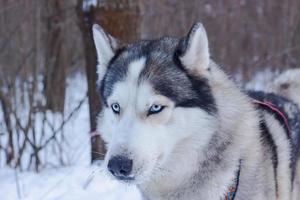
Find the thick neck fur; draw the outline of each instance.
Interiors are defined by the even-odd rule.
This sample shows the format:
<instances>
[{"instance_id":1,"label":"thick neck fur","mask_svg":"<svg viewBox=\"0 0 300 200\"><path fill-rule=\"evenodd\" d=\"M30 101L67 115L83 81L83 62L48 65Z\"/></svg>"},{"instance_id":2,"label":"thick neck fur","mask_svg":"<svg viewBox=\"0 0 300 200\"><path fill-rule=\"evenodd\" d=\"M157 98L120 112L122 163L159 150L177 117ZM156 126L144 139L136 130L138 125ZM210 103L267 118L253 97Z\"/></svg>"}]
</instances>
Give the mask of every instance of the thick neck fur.
<instances>
[{"instance_id":1,"label":"thick neck fur","mask_svg":"<svg viewBox=\"0 0 300 200\"><path fill-rule=\"evenodd\" d=\"M256 114L247 97L239 91L239 90L218 67L211 61L209 79L213 94L215 98L218 110L216 121L218 127L206 147L200 149L196 142L202 139L199 135L195 135L191 138L187 139L179 144L173 154L173 158L163 166L165 172L162 176L153 178L146 184L139 186L143 194L151 200L165 200L169 199L176 200L187 199L192 200L201 199L220 200L228 190L229 186L232 184L239 166L239 160L242 159L246 162L252 163L256 155L247 155L245 149L249 148L257 142L257 135L252 134L257 132L258 124Z\"/></svg>"}]
</instances>

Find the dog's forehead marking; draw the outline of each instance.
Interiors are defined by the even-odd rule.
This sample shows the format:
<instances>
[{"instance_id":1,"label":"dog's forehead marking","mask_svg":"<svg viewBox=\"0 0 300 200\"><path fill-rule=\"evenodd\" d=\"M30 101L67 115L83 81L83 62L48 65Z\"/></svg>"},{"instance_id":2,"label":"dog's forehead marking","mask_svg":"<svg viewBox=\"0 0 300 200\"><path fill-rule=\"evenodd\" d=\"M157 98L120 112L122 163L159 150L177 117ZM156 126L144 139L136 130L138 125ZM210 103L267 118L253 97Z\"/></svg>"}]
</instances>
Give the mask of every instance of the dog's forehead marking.
<instances>
[{"instance_id":1,"label":"dog's forehead marking","mask_svg":"<svg viewBox=\"0 0 300 200\"><path fill-rule=\"evenodd\" d=\"M105 104L107 104L107 99L112 93L117 83L122 82L127 79L128 76L132 76L133 74L130 75L129 68L135 69L130 73L139 74L133 72L135 71L139 72L140 67L130 67L128 66L137 60L145 59L145 65L148 65L149 60L155 61L155 66L158 66L162 63L166 63L166 58L171 56L174 52L175 47L178 41L174 38L165 37L157 40L148 40L137 42L139 43L130 44L123 48L118 51L117 52L114 57L110 60L109 64L108 69L102 81L98 83L101 85L100 91ZM142 71L140 77L143 73ZM167 59L168 62L170 59Z\"/></svg>"},{"instance_id":2,"label":"dog's forehead marking","mask_svg":"<svg viewBox=\"0 0 300 200\"><path fill-rule=\"evenodd\" d=\"M142 57L138 59L131 62L128 67L128 71L126 79L126 81L129 81L134 84L137 84L138 79L141 72L144 68L145 67L146 59L145 57Z\"/></svg>"},{"instance_id":3,"label":"dog's forehead marking","mask_svg":"<svg viewBox=\"0 0 300 200\"><path fill-rule=\"evenodd\" d=\"M128 68L127 73L125 79L120 81L115 84L113 92L110 98L114 101L119 101L122 105L127 107L131 105L128 104L133 104L136 102L136 98L138 89L138 81L141 71L144 69L146 61L146 57L142 57L132 61L128 64Z\"/></svg>"}]
</instances>

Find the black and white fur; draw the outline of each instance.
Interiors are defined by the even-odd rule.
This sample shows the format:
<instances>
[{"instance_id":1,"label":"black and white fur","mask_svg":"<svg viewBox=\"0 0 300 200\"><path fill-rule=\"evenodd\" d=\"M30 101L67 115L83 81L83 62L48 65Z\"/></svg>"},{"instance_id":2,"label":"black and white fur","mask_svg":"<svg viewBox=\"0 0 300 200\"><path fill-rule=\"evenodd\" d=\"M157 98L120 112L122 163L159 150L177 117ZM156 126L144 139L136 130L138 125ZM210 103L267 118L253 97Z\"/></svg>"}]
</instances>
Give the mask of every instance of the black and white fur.
<instances>
[{"instance_id":1,"label":"black and white fur","mask_svg":"<svg viewBox=\"0 0 300 200\"><path fill-rule=\"evenodd\" d=\"M103 108L99 116L98 129L107 145L107 152L104 165L115 177L123 181L136 184L140 189L145 199L154 200L199 200L203 199L218 200L223 199L226 193L236 178L237 171L239 171L239 180L235 200L257 199L262 200L278 199L283 200L299 199L299 171L296 166L297 162L296 153L299 131L293 125L292 137L296 142L287 137L286 130L281 121L273 114L256 105L248 95L242 92L210 58L208 41L205 29L202 24L196 23L188 34L181 39L166 37L155 40L148 40L126 45L122 44L107 34L97 24L93 28L94 38L98 59L98 69L100 92L102 98ZM297 115L299 111L295 110L293 114ZM261 95L253 95L257 98Z\"/></svg>"},{"instance_id":2,"label":"black and white fur","mask_svg":"<svg viewBox=\"0 0 300 200\"><path fill-rule=\"evenodd\" d=\"M289 69L283 72L270 83L266 89L266 90L288 98L298 104L299 108L300 106L300 68L295 68L293 69Z\"/></svg>"}]
</instances>

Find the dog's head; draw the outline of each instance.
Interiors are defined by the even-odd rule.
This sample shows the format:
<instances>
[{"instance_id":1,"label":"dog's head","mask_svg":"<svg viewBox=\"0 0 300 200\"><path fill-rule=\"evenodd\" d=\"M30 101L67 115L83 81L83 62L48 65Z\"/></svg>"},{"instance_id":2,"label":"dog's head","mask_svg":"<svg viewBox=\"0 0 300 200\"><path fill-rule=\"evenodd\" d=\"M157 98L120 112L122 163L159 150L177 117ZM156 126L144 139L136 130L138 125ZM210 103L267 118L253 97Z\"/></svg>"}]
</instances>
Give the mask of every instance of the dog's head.
<instances>
[{"instance_id":1,"label":"dog's head","mask_svg":"<svg viewBox=\"0 0 300 200\"><path fill-rule=\"evenodd\" d=\"M138 182L143 182L161 170L167 170L165 165L175 162L173 155L180 154L178 147L190 138L197 137L197 148L203 148L208 142L214 131L212 123L216 109L215 103L209 83L210 69L210 63L208 43L206 32L202 24L198 23L192 27L187 36L181 39L166 37L156 40L142 41L132 44L124 45L106 33L98 25L94 25L93 32L98 59L98 70L100 91L103 104L103 108L99 116L98 129L107 145L107 151L105 162L108 170L116 177L121 180L134 180Z\"/></svg>"},{"instance_id":2,"label":"dog's head","mask_svg":"<svg viewBox=\"0 0 300 200\"><path fill-rule=\"evenodd\" d=\"M300 94L299 96L300 90L300 68L297 68L293 69L289 69L284 72L277 77L274 81L270 83L268 89L269 91L280 95L290 99L299 105L300 105Z\"/></svg>"}]
</instances>

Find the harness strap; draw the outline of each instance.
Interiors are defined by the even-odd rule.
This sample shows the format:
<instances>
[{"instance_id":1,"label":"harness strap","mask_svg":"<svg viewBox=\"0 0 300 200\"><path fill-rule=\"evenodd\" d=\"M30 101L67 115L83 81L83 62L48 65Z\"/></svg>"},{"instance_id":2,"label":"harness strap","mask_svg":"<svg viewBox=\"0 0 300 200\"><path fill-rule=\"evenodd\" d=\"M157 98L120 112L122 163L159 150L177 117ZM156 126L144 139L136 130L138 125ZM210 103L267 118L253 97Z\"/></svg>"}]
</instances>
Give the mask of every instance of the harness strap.
<instances>
[{"instance_id":1,"label":"harness strap","mask_svg":"<svg viewBox=\"0 0 300 200\"><path fill-rule=\"evenodd\" d=\"M283 120L286 127L287 128L289 137L291 137L291 130L289 125L288 120L284 113L277 108L272 102L264 101L258 101L260 100L253 99L253 102L257 104L265 106L272 110L274 112L278 114L279 114L279 115Z\"/></svg>"},{"instance_id":2,"label":"harness strap","mask_svg":"<svg viewBox=\"0 0 300 200\"><path fill-rule=\"evenodd\" d=\"M284 113L280 110L271 102L265 101L261 101L254 99L253 98L253 102L260 105L264 106L270 109L274 112L278 114L282 119L288 131L288 134L290 138L291 136L291 129L289 125L288 120ZM236 193L238 189L239 183L240 174L241 166L241 160L240 160L238 172L237 170L236 174L236 178L234 181L233 185L229 187L228 191L225 196L224 200L234 200L235 198Z\"/></svg>"},{"instance_id":3,"label":"harness strap","mask_svg":"<svg viewBox=\"0 0 300 200\"><path fill-rule=\"evenodd\" d=\"M233 182L232 186L229 187L228 191L225 196L224 200L234 200L235 198L236 193L238 189L240 176L241 166L241 160L239 160L239 167L236 173L236 178L234 180L234 184Z\"/></svg>"}]
</instances>

